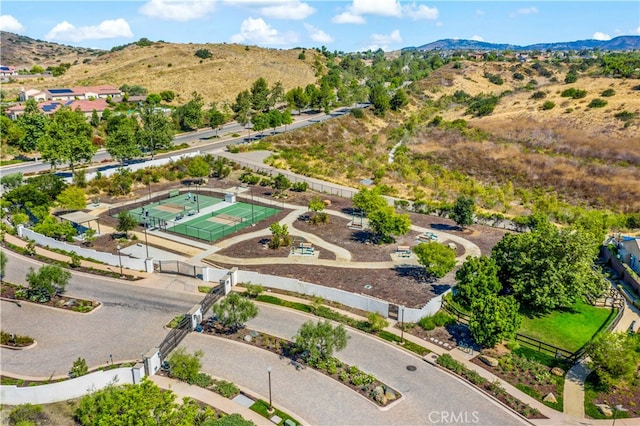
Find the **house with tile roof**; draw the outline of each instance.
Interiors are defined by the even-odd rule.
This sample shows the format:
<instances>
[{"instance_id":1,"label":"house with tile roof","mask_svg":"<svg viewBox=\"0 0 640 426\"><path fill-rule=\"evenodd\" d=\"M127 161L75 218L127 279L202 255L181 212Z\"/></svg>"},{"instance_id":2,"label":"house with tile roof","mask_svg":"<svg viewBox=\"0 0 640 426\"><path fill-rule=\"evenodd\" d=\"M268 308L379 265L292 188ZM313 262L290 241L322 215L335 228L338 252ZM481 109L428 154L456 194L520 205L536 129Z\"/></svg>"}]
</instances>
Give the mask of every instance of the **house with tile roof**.
<instances>
[{"instance_id":1,"label":"house with tile roof","mask_svg":"<svg viewBox=\"0 0 640 426\"><path fill-rule=\"evenodd\" d=\"M0 77L18 75L18 71L17 70L14 66L10 66L0 65Z\"/></svg>"},{"instance_id":2,"label":"house with tile roof","mask_svg":"<svg viewBox=\"0 0 640 426\"><path fill-rule=\"evenodd\" d=\"M53 114L61 108L65 106L75 110L79 110L84 114L86 118L90 118L95 110L100 118L102 117L102 113L111 106L103 98L90 100L84 99L77 100L75 99L69 100L51 100L39 103L38 107L44 114L49 115ZM10 119L14 120L24 112L26 108L24 104L20 104L6 109L5 113Z\"/></svg>"},{"instance_id":3,"label":"house with tile roof","mask_svg":"<svg viewBox=\"0 0 640 426\"><path fill-rule=\"evenodd\" d=\"M20 93L20 100L24 102L29 99L65 101L72 100L107 99L108 98L120 98L124 95L119 89L114 86L108 85L101 85L99 86L82 86L67 88L54 88L46 89L42 91L38 91L34 89L26 90L23 87Z\"/></svg>"}]
</instances>

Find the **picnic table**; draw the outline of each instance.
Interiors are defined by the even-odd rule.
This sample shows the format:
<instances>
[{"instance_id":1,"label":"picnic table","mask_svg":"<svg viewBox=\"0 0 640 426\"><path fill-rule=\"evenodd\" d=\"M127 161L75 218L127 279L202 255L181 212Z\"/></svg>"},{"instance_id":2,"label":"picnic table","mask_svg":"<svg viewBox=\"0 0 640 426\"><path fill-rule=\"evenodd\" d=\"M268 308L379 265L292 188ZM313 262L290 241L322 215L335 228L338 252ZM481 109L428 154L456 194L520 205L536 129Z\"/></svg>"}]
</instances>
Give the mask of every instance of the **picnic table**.
<instances>
[{"instance_id":1,"label":"picnic table","mask_svg":"<svg viewBox=\"0 0 640 426\"><path fill-rule=\"evenodd\" d=\"M396 250L396 253L401 257L410 257L411 253L411 249L410 246L398 246Z\"/></svg>"}]
</instances>

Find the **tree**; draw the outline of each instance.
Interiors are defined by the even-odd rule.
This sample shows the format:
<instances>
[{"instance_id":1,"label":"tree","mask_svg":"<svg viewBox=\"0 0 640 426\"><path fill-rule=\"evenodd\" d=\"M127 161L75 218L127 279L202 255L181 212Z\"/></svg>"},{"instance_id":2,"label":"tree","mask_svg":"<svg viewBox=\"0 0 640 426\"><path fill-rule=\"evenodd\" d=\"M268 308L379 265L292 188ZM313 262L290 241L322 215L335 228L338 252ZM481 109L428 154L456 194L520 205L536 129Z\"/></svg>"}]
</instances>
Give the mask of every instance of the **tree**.
<instances>
[{"instance_id":1,"label":"tree","mask_svg":"<svg viewBox=\"0 0 640 426\"><path fill-rule=\"evenodd\" d=\"M268 125L273 129L273 133L275 134L276 128L282 124L283 124L283 115L280 111L276 109L272 109L266 114L267 118Z\"/></svg>"},{"instance_id":2,"label":"tree","mask_svg":"<svg viewBox=\"0 0 640 426\"><path fill-rule=\"evenodd\" d=\"M99 117L96 109L93 109L91 117L89 122L92 127L96 128L98 127L100 123L100 119Z\"/></svg>"},{"instance_id":3,"label":"tree","mask_svg":"<svg viewBox=\"0 0 640 426\"><path fill-rule=\"evenodd\" d=\"M413 250L417 257L420 264L423 265L428 273L438 278L442 278L455 267L456 259L455 261L456 251L451 248L435 241L423 242L414 247Z\"/></svg>"},{"instance_id":4,"label":"tree","mask_svg":"<svg viewBox=\"0 0 640 426\"><path fill-rule=\"evenodd\" d=\"M502 288L497 276L498 270L497 266L492 258L485 256L478 257L468 257L456 274L455 300L468 310L474 300L493 294L497 294Z\"/></svg>"},{"instance_id":5,"label":"tree","mask_svg":"<svg viewBox=\"0 0 640 426\"><path fill-rule=\"evenodd\" d=\"M232 292L219 302L213 305L212 309L213 315L215 315L220 323L234 332L243 327L244 323L249 320L256 317L258 313L258 309L253 302L243 297L239 293Z\"/></svg>"},{"instance_id":6,"label":"tree","mask_svg":"<svg viewBox=\"0 0 640 426\"><path fill-rule=\"evenodd\" d=\"M37 148L39 140L46 134L46 129L47 125L50 120L39 108L36 101L33 99L28 99L25 104L25 112L16 118L16 127L21 130L21 137L18 141L18 147L25 152L32 152Z\"/></svg>"},{"instance_id":7,"label":"tree","mask_svg":"<svg viewBox=\"0 0 640 426\"><path fill-rule=\"evenodd\" d=\"M289 109L286 109L282 114L281 121L282 119L282 123L281 124L285 125L285 131L287 130L287 126L293 123L294 122L293 118Z\"/></svg>"},{"instance_id":8,"label":"tree","mask_svg":"<svg viewBox=\"0 0 640 426\"><path fill-rule=\"evenodd\" d=\"M191 158L187 167L187 172L191 177L198 178L204 178L208 176L211 172L211 167L209 163L201 156L198 156Z\"/></svg>"},{"instance_id":9,"label":"tree","mask_svg":"<svg viewBox=\"0 0 640 426\"><path fill-rule=\"evenodd\" d=\"M344 349L347 344L347 337L346 332L343 326L339 325L335 327L327 320L316 323L312 321L304 322L294 338L296 349L300 352L306 354L306 358L309 363L313 365L320 361L326 360L333 355L334 351L338 351Z\"/></svg>"},{"instance_id":10,"label":"tree","mask_svg":"<svg viewBox=\"0 0 640 426\"><path fill-rule=\"evenodd\" d=\"M570 228L559 229L548 223L540 223L533 231L519 234L508 234L493 248L491 257L495 260L498 270L498 276L501 283L521 304L536 312L542 312L562 307L570 307L577 299L586 295L599 297L606 285L601 276L596 273L592 267L598 252L599 241L594 240L590 233Z\"/></svg>"},{"instance_id":11,"label":"tree","mask_svg":"<svg viewBox=\"0 0 640 426\"><path fill-rule=\"evenodd\" d=\"M147 104L142 107L140 112L141 126L137 134L137 138L141 146L151 153L151 158L153 159L157 150L166 148L172 145L174 131L169 120L162 112L155 109L153 105Z\"/></svg>"},{"instance_id":12,"label":"tree","mask_svg":"<svg viewBox=\"0 0 640 426\"><path fill-rule=\"evenodd\" d=\"M63 208L69 210L81 210L85 208L87 204L85 192L80 188L76 186L68 186L58 195L57 200L58 204Z\"/></svg>"},{"instance_id":13,"label":"tree","mask_svg":"<svg viewBox=\"0 0 640 426\"><path fill-rule=\"evenodd\" d=\"M67 107L63 107L55 113L47 125L45 133L39 140L38 147L43 159L51 164L54 168L58 165L68 162L72 172L73 173L77 163L86 162L90 161L98 148L92 143L92 129L82 113L78 110L74 111Z\"/></svg>"},{"instance_id":14,"label":"tree","mask_svg":"<svg viewBox=\"0 0 640 426\"><path fill-rule=\"evenodd\" d=\"M270 91L269 99L268 100L268 104L269 108L275 107L278 103L283 101L285 96L284 88L281 82L277 81L272 87Z\"/></svg>"},{"instance_id":15,"label":"tree","mask_svg":"<svg viewBox=\"0 0 640 426\"><path fill-rule=\"evenodd\" d=\"M16 173L6 174L0 177L0 183L6 190L10 190L18 187L22 185L23 181L23 175L20 171Z\"/></svg>"},{"instance_id":16,"label":"tree","mask_svg":"<svg viewBox=\"0 0 640 426\"><path fill-rule=\"evenodd\" d=\"M390 107L390 102L387 90L382 84L375 84L370 90L369 96L369 100L373 106L374 110L374 114L378 116L383 116Z\"/></svg>"},{"instance_id":17,"label":"tree","mask_svg":"<svg viewBox=\"0 0 640 426\"><path fill-rule=\"evenodd\" d=\"M285 97L290 107L297 109L299 115L303 109L309 104L309 98L305 90L300 87L296 87L287 92Z\"/></svg>"},{"instance_id":18,"label":"tree","mask_svg":"<svg viewBox=\"0 0 640 426\"><path fill-rule=\"evenodd\" d=\"M607 389L611 388L615 382L622 380L632 380L637 370L640 358L640 335L619 332L617 333L605 333L599 333L597 338L589 342L585 349L585 353L590 359L589 367L594 371L597 376L599 383Z\"/></svg>"},{"instance_id":19,"label":"tree","mask_svg":"<svg viewBox=\"0 0 640 426\"><path fill-rule=\"evenodd\" d=\"M17 125L17 122L10 119L5 115L0 115L0 142L3 144L20 147L19 143L25 135L25 131Z\"/></svg>"},{"instance_id":20,"label":"tree","mask_svg":"<svg viewBox=\"0 0 640 426\"><path fill-rule=\"evenodd\" d=\"M286 176L281 173L274 178L272 186L276 191L276 194L281 194L285 191L291 187L291 182Z\"/></svg>"},{"instance_id":21,"label":"tree","mask_svg":"<svg viewBox=\"0 0 640 426\"><path fill-rule=\"evenodd\" d=\"M202 109L205 104L201 95L194 91L191 95L191 99L185 104L177 108L174 112L174 116L180 129L185 130L194 130L202 127L204 119L204 114Z\"/></svg>"},{"instance_id":22,"label":"tree","mask_svg":"<svg viewBox=\"0 0 640 426\"><path fill-rule=\"evenodd\" d=\"M110 155L115 159L124 165L124 162L141 156L142 154L137 138L139 131L138 121L134 118L123 115L115 115L110 117L107 122L106 131L107 136L105 146Z\"/></svg>"},{"instance_id":23,"label":"tree","mask_svg":"<svg viewBox=\"0 0 640 426\"><path fill-rule=\"evenodd\" d=\"M180 347L172 352L168 359L169 369L171 376L193 385L197 380L201 367L201 359L204 354L204 352L200 350L195 351L193 354L189 354L184 347Z\"/></svg>"},{"instance_id":24,"label":"tree","mask_svg":"<svg viewBox=\"0 0 640 426\"><path fill-rule=\"evenodd\" d=\"M454 204L453 208L450 214L450 218L454 220L458 226L463 228L472 224L475 207L475 203L472 197L459 196L456 200Z\"/></svg>"},{"instance_id":25,"label":"tree","mask_svg":"<svg viewBox=\"0 0 640 426\"><path fill-rule=\"evenodd\" d=\"M3 282L4 277L6 274L6 267L8 262L8 258L4 250L0 250L0 283Z\"/></svg>"},{"instance_id":26,"label":"tree","mask_svg":"<svg viewBox=\"0 0 640 426\"><path fill-rule=\"evenodd\" d=\"M269 247L273 249L278 248L282 246L289 246L291 243L291 238L289 234L288 228L287 224L281 225L277 222L273 222L269 228L272 234L272 239L270 240Z\"/></svg>"},{"instance_id":27,"label":"tree","mask_svg":"<svg viewBox=\"0 0 640 426\"><path fill-rule=\"evenodd\" d=\"M406 93L401 89L397 89L390 101L390 107L393 111L397 111L403 107L408 104L408 99Z\"/></svg>"},{"instance_id":28,"label":"tree","mask_svg":"<svg viewBox=\"0 0 640 426\"><path fill-rule=\"evenodd\" d=\"M521 323L521 318L519 314L519 305L515 299L511 296L499 296L491 294L479 299L474 300L471 306L471 317L469 321L469 329L477 343L485 347L493 347L498 343L513 338Z\"/></svg>"},{"instance_id":29,"label":"tree","mask_svg":"<svg viewBox=\"0 0 640 426\"><path fill-rule=\"evenodd\" d=\"M128 232L134 229L137 225L137 221L135 217L128 211L123 211L118 214L118 223L115 229L119 232L124 232L126 237L128 238Z\"/></svg>"},{"instance_id":30,"label":"tree","mask_svg":"<svg viewBox=\"0 0 640 426\"><path fill-rule=\"evenodd\" d=\"M267 113L257 113L252 116L251 120L252 124L252 129L257 133L261 133L269 127L269 119Z\"/></svg>"},{"instance_id":31,"label":"tree","mask_svg":"<svg viewBox=\"0 0 640 426\"><path fill-rule=\"evenodd\" d=\"M393 236L405 235L409 231L411 224L410 217L406 214L398 214L392 206L385 206L368 214L369 223L369 227L374 234L383 242L394 242Z\"/></svg>"},{"instance_id":32,"label":"tree","mask_svg":"<svg viewBox=\"0 0 640 426\"><path fill-rule=\"evenodd\" d=\"M381 194L380 188L376 187L371 190L367 189L366 187L362 187L358 193L354 194L352 201L355 207L361 210L366 214L368 214L373 211L378 210L388 205L387 201Z\"/></svg>"},{"instance_id":33,"label":"tree","mask_svg":"<svg viewBox=\"0 0 640 426\"><path fill-rule=\"evenodd\" d=\"M69 280L71 277L71 273L56 265L45 265L40 267L37 272L30 268L26 276L26 280L29 285L28 292L28 297L32 300L40 302L45 302L50 300L55 296L64 292Z\"/></svg>"},{"instance_id":34,"label":"tree","mask_svg":"<svg viewBox=\"0 0 640 426\"><path fill-rule=\"evenodd\" d=\"M237 94L235 103L231 107L235 118L237 122L244 126L248 124L251 118L251 95L248 90L245 90Z\"/></svg>"},{"instance_id":35,"label":"tree","mask_svg":"<svg viewBox=\"0 0 640 426\"><path fill-rule=\"evenodd\" d=\"M254 111L259 112L266 112L269 107L269 97L270 93L267 81L263 77L259 77L253 84L251 88L251 106Z\"/></svg>"},{"instance_id":36,"label":"tree","mask_svg":"<svg viewBox=\"0 0 640 426\"><path fill-rule=\"evenodd\" d=\"M218 130L221 126L225 124L226 118L223 112L217 109L216 103L212 101L209 111L207 112L207 116L209 124L212 128L216 129L216 135L218 134Z\"/></svg>"},{"instance_id":37,"label":"tree","mask_svg":"<svg viewBox=\"0 0 640 426\"><path fill-rule=\"evenodd\" d=\"M69 221L60 221L55 216L48 215L43 218L34 226L33 230L49 237L65 241L72 241L74 236L77 234L77 230Z\"/></svg>"}]
</instances>

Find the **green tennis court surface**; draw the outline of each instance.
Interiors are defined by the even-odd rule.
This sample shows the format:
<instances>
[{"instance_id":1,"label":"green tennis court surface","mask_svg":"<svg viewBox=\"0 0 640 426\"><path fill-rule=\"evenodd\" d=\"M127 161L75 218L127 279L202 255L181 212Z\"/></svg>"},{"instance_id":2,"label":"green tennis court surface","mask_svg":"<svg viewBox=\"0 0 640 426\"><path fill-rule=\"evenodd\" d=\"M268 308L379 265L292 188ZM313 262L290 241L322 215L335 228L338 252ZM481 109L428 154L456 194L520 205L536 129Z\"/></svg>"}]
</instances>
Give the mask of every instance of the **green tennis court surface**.
<instances>
[{"instance_id":1,"label":"green tennis court surface","mask_svg":"<svg viewBox=\"0 0 640 426\"><path fill-rule=\"evenodd\" d=\"M279 213L280 209L248 204L239 202L232 205L192 219L185 222L173 224L173 222L167 225L167 230L188 236L208 241L215 241L246 227Z\"/></svg>"},{"instance_id":2,"label":"green tennis court surface","mask_svg":"<svg viewBox=\"0 0 640 426\"><path fill-rule=\"evenodd\" d=\"M178 193L178 191L172 190L165 199L147 204L129 211L143 226L146 222L151 227L173 232L211 242L217 240L278 213L280 209L238 202L216 209L216 205L225 201L223 199L189 192Z\"/></svg>"}]
</instances>

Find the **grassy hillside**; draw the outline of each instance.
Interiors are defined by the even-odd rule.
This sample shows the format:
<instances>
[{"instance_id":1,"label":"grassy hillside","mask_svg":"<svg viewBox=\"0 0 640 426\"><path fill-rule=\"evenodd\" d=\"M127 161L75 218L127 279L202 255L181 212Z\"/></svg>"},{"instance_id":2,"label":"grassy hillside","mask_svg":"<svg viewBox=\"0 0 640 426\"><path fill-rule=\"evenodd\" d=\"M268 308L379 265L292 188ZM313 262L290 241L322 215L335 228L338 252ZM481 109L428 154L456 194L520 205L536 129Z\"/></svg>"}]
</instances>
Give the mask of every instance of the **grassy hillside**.
<instances>
[{"instance_id":1,"label":"grassy hillside","mask_svg":"<svg viewBox=\"0 0 640 426\"><path fill-rule=\"evenodd\" d=\"M178 44L157 42L150 46L129 45L124 49L92 57L73 66L62 76L23 81L3 85L3 89L12 95L18 92L21 86L37 88L83 85L112 84L118 87L124 84L133 85L140 85L148 89L149 93L157 93L164 90L172 90L180 96L173 102L177 104L186 102L194 90L200 93L206 101L233 101L238 92L248 88L258 77L263 77L271 84L281 81L286 91L296 86L303 86L316 81L314 66L315 53L308 50L305 61L297 59L301 50L278 50L227 44ZM211 58L201 59L194 54L199 49L207 49L213 54Z\"/></svg>"},{"instance_id":2,"label":"grassy hillside","mask_svg":"<svg viewBox=\"0 0 640 426\"><path fill-rule=\"evenodd\" d=\"M526 214L537 208L552 212L558 219L569 219L574 213L563 201L573 206L588 206L625 212L640 212L640 93L638 80L588 77L589 72L581 74L575 83L565 84L564 79L568 69L549 66L547 77L540 76L529 64L517 64L464 62L456 67L450 64L435 71L426 79L415 84L410 105L402 113L387 113L384 121L369 114L362 121L349 116L290 134L271 139L274 147L281 151L273 160L275 164L305 173L356 186L363 177L377 177L377 182L388 186L389 193L413 199L449 203L460 193L472 194L483 209L508 214ZM455 91L464 91L469 95L494 94L500 98L493 112L479 118L467 113L468 105L453 99ZM561 92L571 87L588 92L581 100L562 97ZM588 106L595 97L606 100L607 106L597 108ZM388 152L399 141L403 142L390 165ZM623 110L630 114L628 124L614 116ZM501 76L503 83L499 85L489 82L489 74ZM556 105L546 111L540 107L548 100ZM601 93L612 88L614 95L604 98ZM541 99L531 99L536 91L545 94ZM521 72L525 79L513 79L514 72ZM537 84L526 88L535 79Z\"/></svg>"}]
</instances>

